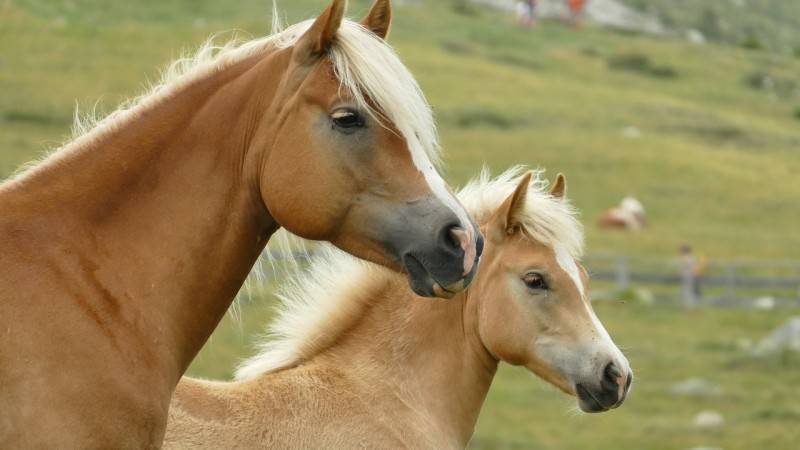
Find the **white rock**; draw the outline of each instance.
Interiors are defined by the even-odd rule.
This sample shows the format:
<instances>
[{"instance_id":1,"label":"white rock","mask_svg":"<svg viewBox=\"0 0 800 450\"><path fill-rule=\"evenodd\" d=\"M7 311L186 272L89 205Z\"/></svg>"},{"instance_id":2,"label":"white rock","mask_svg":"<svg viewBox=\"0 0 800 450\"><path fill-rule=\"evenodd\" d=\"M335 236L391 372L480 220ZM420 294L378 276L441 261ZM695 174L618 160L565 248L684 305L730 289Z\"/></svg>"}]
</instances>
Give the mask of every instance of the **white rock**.
<instances>
[{"instance_id":1,"label":"white rock","mask_svg":"<svg viewBox=\"0 0 800 450\"><path fill-rule=\"evenodd\" d=\"M800 316L795 316L790 318L759 343L755 350L756 355L765 355L777 353L783 351L787 351L800 352Z\"/></svg>"},{"instance_id":2,"label":"white rock","mask_svg":"<svg viewBox=\"0 0 800 450\"><path fill-rule=\"evenodd\" d=\"M686 37L689 42L696 45L702 45L706 43L706 39L702 32L695 29L691 29L686 32Z\"/></svg>"},{"instance_id":3,"label":"white rock","mask_svg":"<svg viewBox=\"0 0 800 450\"><path fill-rule=\"evenodd\" d=\"M754 300L753 305L755 309L768 311L774 309L776 305L776 302L774 298L770 296L763 296L765 297L760 297Z\"/></svg>"},{"instance_id":4,"label":"white rock","mask_svg":"<svg viewBox=\"0 0 800 450\"><path fill-rule=\"evenodd\" d=\"M613 28L658 35L664 34L667 30L656 17L636 11L618 0L593 0L586 3L582 16L589 21ZM564 0L538 0L536 8L536 16L544 18L565 19L571 14ZM472 3L511 13L516 10L517 0L470 0Z\"/></svg>"},{"instance_id":5,"label":"white rock","mask_svg":"<svg viewBox=\"0 0 800 450\"><path fill-rule=\"evenodd\" d=\"M634 126L628 126L624 128L623 127L622 133L623 137L627 138L632 139L640 138L642 135L642 133L640 129Z\"/></svg>"},{"instance_id":6,"label":"white rock","mask_svg":"<svg viewBox=\"0 0 800 450\"><path fill-rule=\"evenodd\" d=\"M696 415L693 422L695 427L700 428L713 428L722 426L725 422L723 416L718 412L711 410L707 410L701 412Z\"/></svg>"},{"instance_id":7,"label":"white rock","mask_svg":"<svg viewBox=\"0 0 800 450\"><path fill-rule=\"evenodd\" d=\"M711 397L716 397L723 394L723 390L721 387L701 378L691 378L675 384L670 387L669 392L674 395L700 398Z\"/></svg>"}]
</instances>

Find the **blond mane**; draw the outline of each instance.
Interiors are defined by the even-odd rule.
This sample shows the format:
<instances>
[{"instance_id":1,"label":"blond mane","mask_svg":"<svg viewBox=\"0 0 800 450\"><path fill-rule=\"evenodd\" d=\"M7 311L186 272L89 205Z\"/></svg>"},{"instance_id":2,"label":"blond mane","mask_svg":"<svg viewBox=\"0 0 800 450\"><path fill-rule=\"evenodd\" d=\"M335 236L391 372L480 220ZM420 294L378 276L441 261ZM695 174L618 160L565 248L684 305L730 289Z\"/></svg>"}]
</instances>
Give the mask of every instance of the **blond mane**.
<instances>
[{"instance_id":1,"label":"blond mane","mask_svg":"<svg viewBox=\"0 0 800 450\"><path fill-rule=\"evenodd\" d=\"M236 371L236 379L243 380L298 365L331 346L340 335L360 318L366 303L373 300L375 292L402 275L371 263L362 261L327 244L319 246L307 269L298 268L288 275L278 292L277 318L267 327L267 333L259 343L256 355L243 362ZM583 255L583 231L575 210L568 201L550 196L547 191L547 182L540 171L536 171L530 182L522 226L528 236L550 247L560 244L577 260ZM459 191L458 198L479 224L484 224L517 186L524 171L524 167L515 167L493 179L485 168L479 177L471 181Z\"/></svg>"},{"instance_id":2,"label":"blond mane","mask_svg":"<svg viewBox=\"0 0 800 450\"><path fill-rule=\"evenodd\" d=\"M392 47L372 32L353 20L344 18L328 55L342 87L351 94L358 106L384 124L390 122L404 138L415 160L429 159L435 166L440 160L440 147L431 108L417 82ZM293 46L312 25L314 20L307 20L285 28L278 19L278 11L273 9L273 31L271 35L243 42L235 37L221 44L215 42L215 37L211 37L192 55L179 58L168 65L157 82L141 95L123 102L116 110L99 119L94 110L82 116L76 109L70 142L54 150L59 150L90 141L133 120L145 109L164 100L170 95L185 86L259 53ZM20 176L39 163L41 159L22 166L15 175Z\"/></svg>"},{"instance_id":3,"label":"blond mane","mask_svg":"<svg viewBox=\"0 0 800 450\"><path fill-rule=\"evenodd\" d=\"M531 179L522 220L522 228L531 238L552 248L558 243L562 245L574 259L580 260L583 255L584 245L584 235L582 226L577 218L578 213L568 200L555 198L547 192L548 183L542 170L535 170ZM514 191L526 169L520 165L510 169L495 178L491 178L490 172L484 167L479 177L472 180L458 192L458 198L477 223L484 224L508 196Z\"/></svg>"}]
</instances>

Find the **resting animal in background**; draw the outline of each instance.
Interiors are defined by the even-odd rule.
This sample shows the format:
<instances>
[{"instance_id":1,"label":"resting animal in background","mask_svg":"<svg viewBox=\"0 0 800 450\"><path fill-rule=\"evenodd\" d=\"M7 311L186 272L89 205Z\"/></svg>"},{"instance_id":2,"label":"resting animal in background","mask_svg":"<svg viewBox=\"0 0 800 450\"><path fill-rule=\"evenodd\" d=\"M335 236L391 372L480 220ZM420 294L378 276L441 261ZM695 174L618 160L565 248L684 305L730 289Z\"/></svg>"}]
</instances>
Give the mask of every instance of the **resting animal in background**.
<instances>
[{"instance_id":1,"label":"resting animal in background","mask_svg":"<svg viewBox=\"0 0 800 450\"><path fill-rule=\"evenodd\" d=\"M185 378L179 384L171 406L165 446L169 448L285 448L308 449L363 448L465 448L472 434L482 405L500 361L524 367L571 395L576 395L579 407L585 412L599 412L618 407L624 400L632 382L630 365L597 318L587 297L588 274L576 260L582 253L583 233L571 207L564 198L565 180L560 175L549 193L541 181L511 170L493 181L486 174L460 191L459 198L479 224L487 240L484 255L472 285L449 301L435 301L415 296L401 276L373 264L362 262L340 252L328 251L312 260L311 268L286 284L282 294L282 309L271 330L275 338L262 343L262 352L241 366L236 382L214 382Z\"/></svg>"},{"instance_id":2,"label":"resting animal in background","mask_svg":"<svg viewBox=\"0 0 800 450\"><path fill-rule=\"evenodd\" d=\"M621 229L637 231L645 227L647 223L644 207L636 198L629 196L623 199L618 207L611 208L603 212L598 218L597 223L600 228Z\"/></svg>"}]
</instances>

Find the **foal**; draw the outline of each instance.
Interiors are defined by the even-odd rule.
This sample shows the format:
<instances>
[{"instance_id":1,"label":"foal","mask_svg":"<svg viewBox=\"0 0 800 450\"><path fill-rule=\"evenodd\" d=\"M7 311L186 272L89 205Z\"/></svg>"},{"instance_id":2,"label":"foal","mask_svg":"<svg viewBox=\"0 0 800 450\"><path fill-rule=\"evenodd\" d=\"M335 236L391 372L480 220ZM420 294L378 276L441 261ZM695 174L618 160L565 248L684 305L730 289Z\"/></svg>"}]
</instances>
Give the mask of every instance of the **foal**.
<instances>
[{"instance_id":1,"label":"foal","mask_svg":"<svg viewBox=\"0 0 800 450\"><path fill-rule=\"evenodd\" d=\"M451 302L434 302L416 297L394 273L335 252L317 258L302 280L293 280L283 294L283 309L271 330L277 338L263 343L261 352L239 369L237 382L223 383L183 378L172 402L165 443L168 448L432 448L464 448L470 438L499 361L525 367L567 393L576 396L583 412L599 412L618 407L624 400L633 378L630 366L594 314L586 294L588 277L576 260L582 250L582 231L564 197L565 183L560 175L549 194L538 180L531 185L531 173L518 178L512 170L492 181L486 176L464 188L459 197L480 224L487 240L484 255L473 284Z\"/></svg>"},{"instance_id":2,"label":"foal","mask_svg":"<svg viewBox=\"0 0 800 450\"><path fill-rule=\"evenodd\" d=\"M214 52L208 45L194 59L179 62L155 90L103 120L33 168L0 185L0 409L0 448L143 448L160 446L172 391L189 364L222 317L272 234L281 227L305 238L328 241L347 252L407 274L413 290L423 296L451 297L471 281L482 244L477 229L432 165L439 150L430 108L411 74L384 40L391 18L388 0L378 0L362 23L342 19L346 0L336 0L315 20L302 22L270 36Z\"/></svg>"}]
</instances>

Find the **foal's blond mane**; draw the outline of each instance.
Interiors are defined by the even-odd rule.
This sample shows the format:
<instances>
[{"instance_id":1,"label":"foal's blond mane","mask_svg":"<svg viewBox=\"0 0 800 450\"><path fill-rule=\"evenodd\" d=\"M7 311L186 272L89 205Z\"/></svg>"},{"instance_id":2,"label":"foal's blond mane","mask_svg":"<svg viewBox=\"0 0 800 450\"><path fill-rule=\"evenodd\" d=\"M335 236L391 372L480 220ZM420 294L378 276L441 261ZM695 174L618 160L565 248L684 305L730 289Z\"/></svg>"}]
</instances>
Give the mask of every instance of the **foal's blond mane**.
<instances>
[{"instance_id":1,"label":"foal's blond mane","mask_svg":"<svg viewBox=\"0 0 800 450\"><path fill-rule=\"evenodd\" d=\"M392 47L379 37L355 21L344 18L328 55L343 89L351 94L359 107L383 123L390 122L406 140L415 160L425 157L437 165L440 159L440 147L431 108L414 77L402 62ZM277 10L273 7L273 32L268 36L246 41L234 37L221 44L215 42L215 37L210 38L192 55L179 58L167 66L157 83L153 84L144 94L124 102L114 111L99 119L93 111L83 116L76 111L70 142L56 150L86 143L133 120L147 108L164 100L171 94L185 86L257 54L290 47L312 26L313 18L284 28L280 21ZM22 167L16 174L21 175L40 161L35 161Z\"/></svg>"},{"instance_id":2,"label":"foal's blond mane","mask_svg":"<svg viewBox=\"0 0 800 450\"><path fill-rule=\"evenodd\" d=\"M258 345L258 354L241 363L235 377L240 380L253 378L262 374L296 366L331 346L340 335L359 319L367 304L375 298L376 292L401 275L377 265L360 260L325 243L320 246L307 269L297 269L288 274L278 293L277 317L268 327L266 335ZM577 260L581 257L583 250L583 231L575 210L568 201L550 196L546 189L548 183L537 170L531 180L522 219L523 230L528 236L550 247L560 244ZM487 169L458 192L458 198L479 224L484 224L517 186L524 171L523 167L515 167L492 179Z\"/></svg>"}]
</instances>

